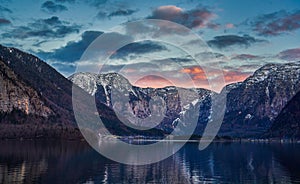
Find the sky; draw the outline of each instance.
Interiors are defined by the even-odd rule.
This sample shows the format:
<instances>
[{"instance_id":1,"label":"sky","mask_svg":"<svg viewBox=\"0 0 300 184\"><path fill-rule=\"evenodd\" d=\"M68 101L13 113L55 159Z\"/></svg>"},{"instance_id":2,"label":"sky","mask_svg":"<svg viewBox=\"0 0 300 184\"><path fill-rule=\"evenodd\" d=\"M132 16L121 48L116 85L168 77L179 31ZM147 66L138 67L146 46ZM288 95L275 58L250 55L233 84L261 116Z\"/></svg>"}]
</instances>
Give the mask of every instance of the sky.
<instances>
[{"instance_id":1,"label":"sky","mask_svg":"<svg viewBox=\"0 0 300 184\"><path fill-rule=\"evenodd\" d=\"M96 68L99 73L119 72L134 84L143 87L160 87L172 85L184 87L197 87L210 88L215 81L220 89L226 84L242 81L262 66L269 63L283 63L300 61L300 0L288 0L284 1L276 0L241 0L205 0L201 1L191 0L178 0L146 1L140 0L121 1L113 0L23 0L0 0L0 44L5 46L14 47L33 54L39 57L67 77L78 71L78 68ZM129 43L115 51L106 49L122 43ZM96 51L91 52L91 44L97 42L98 39L98 45ZM108 60L102 60L102 53L110 53ZM154 24L146 20L162 20ZM88 59L83 56L90 52ZM156 40L148 40L149 36ZM215 80L221 78L219 83Z\"/></svg>"}]
</instances>

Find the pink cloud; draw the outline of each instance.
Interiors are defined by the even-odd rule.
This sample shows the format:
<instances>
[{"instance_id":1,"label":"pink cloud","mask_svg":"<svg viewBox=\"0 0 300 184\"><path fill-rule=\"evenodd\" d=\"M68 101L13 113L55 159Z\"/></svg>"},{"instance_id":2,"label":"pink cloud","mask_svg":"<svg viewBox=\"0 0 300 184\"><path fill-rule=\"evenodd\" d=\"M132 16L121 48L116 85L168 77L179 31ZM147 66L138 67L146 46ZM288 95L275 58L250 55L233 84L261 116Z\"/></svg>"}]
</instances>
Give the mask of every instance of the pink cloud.
<instances>
[{"instance_id":1,"label":"pink cloud","mask_svg":"<svg viewBox=\"0 0 300 184\"><path fill-rule=\"evenodd\" d=\"M167 86L173 86L174 84L170 81L162 77L153 75L150 75L146 76L140 79L135 82L134 82L133 86L134 85L145 88L147 87L160 88Z\"/></svg>"},{"instance_id":2,"label":"pink cloud","mask_svg":"<svg viewBox=\"0 0 300 184\"><path fill-rule=\"evenodd\" d=\"M300 13L299 11L293 12L289 12L282 10L283 11L273 12L275 13L265 14L263 15L258 17L251 23L254 31L258 32L259 35L268 36L274 36L289 32L294 31L300 28Z\"/></svg>"},{"instance_id":3,"label":"pink cloud","mask_svg":"<svg viewBox=\"0 0 300 184\"><path fill-rule=\"evenodd\" d=\"M158 73L152 72L152 74L146 76L140 77L140 75L135 72L131 73L126 73L125 77L131 81L133 85L145 88L148 87L156 88L160 88L168 86L173 86L189 88L193 87L211 89L211 87L208 82L206 74L212 76L220 77L220 71L214 70L210 71L209 73L205 73L201 67L197 66L189 66L191 67L186 67L178 71L172 70L174 71L166 71L162 76ZM221 82L217 84L220 91L226 84L243 81L253 73L234 70L223 70L223 76L226 83Z\"/></svg>"},{"instance_id":4,"label":"pink cloud","mask_svg":"<svg viewBox=\"0 0 300 184\"><path fill-rule=\"evenodd\" d=\"M205 73L203 69L201 67L197 66L190 66L192 67L188 67L181 70L181 72L185 73L190 74L196 85L200 80L202 85L204 81L208 81L207 80L206 74L214 76L219 75L219 71L213 71L209 73ZM248 77L249 77L251 73L247 72L238 71L232 70L226 70L228 71L223 71L224 81L225 79L225 84L229 84L230 83L243 81ZM221 86L219 87L224 87L222 86Z\"/></svg>"},{"instance_id":5,"label":"pink cloud","mask_svg":"<svg viewBox=\"0 0 300 184\"><path fill-rule=\"evenodd\" d=\"M228 23L224 26L228 29L231 29L235 27L234 24L230 23Z\"/></svg>"},{"instance_id":6,"label":"pink cloud","mask_svg":"<svg viewBox=\"0 0 300 184\"><path fill-rule=\"evenodd\" d=\"M285 50L279 53L278 56L279 58L284 60L291 61L296 61L300 60L300 48L293 48L295 49L291 49Z\"/></svg>"},{"instance_id":7,"label":"pink cloud","mask_svg":"<svg viewBox=\"0 0 300 184\"><path fill-rule=\"evenodd\" d=\"M190 28L202 28L206 27L215 29L217 25L217 24L212 23L210 22L218 16L209 10L205 8L198 8L187 11L185 11L181 8L173 5L168 5L166 6L161 6L157 8L153 11L151 16L148 18L159 19L160 19L172 21L183 25Z\"/></svg>"},{"instance_id":8,"label":"pink cloud","mask_svg":"<svg viewBox=\"0 0 300 184\"><path fill-rule=\"evenodd\" d=\"M154 10L153 12L153 16L157 17L161 17L162 19L171 20L177 18L178 18L182 15L183 11L181 8L171 5L168 5L166 6L161 6Z\"/></svg>"}]
</instances>

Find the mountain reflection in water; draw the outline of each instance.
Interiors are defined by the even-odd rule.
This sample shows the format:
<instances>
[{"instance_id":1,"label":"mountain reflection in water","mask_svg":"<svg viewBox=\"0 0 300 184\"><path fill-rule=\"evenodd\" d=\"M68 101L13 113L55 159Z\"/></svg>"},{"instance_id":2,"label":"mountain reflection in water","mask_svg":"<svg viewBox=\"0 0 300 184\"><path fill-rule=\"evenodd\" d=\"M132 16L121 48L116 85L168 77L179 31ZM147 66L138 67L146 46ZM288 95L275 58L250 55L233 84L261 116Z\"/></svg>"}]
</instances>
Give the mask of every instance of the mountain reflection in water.
<instances>
[{"instance_id":1,"label":"mountain reflection in water","mask_svg":"<svg viewBox=\"0 0 300 184\"><path fill-rule=\"evenodd\" d=\"M0 141L0 183L91 183L201 183L206 181L209 183L290 183L300 181L300 160L299 156L300 152L300 144L280 144L250 143L214 143L203 151L198 151L198 143L188 143L178 152L172 156L160 162L148 165L140 166L135 166L120 164L103 157L84 142L58 141Z\"/></svg>"}]
</instances>

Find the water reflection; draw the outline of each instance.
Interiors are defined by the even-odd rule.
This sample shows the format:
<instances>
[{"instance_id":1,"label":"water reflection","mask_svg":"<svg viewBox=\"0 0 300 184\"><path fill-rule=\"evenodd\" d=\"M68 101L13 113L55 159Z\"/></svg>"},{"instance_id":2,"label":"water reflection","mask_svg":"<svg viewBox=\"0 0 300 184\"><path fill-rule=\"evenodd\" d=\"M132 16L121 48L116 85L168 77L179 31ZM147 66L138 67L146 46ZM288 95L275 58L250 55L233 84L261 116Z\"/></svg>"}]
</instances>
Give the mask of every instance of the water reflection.
<instances>
[{"instance_id":1,"label":"water reflection","mask_svg":"<svg viewBox=\"0 0 300 184\"><path fill-rule=\"evenodd\" d=\"M196 143L190 143L185 145L179 152L165 160L154 164L143 166L133 166L120 164L112 161L101 156L87 145L83 142L62 142L54 141L50 142L34 141L0 141L0 183L205 183L288 183L300 181L300 160L299 156L300 150L300 145L294 144L273 144L233 143L229 144L221 143L214 143L205 150L200 152Z\"/></svg>"}]
</instances>

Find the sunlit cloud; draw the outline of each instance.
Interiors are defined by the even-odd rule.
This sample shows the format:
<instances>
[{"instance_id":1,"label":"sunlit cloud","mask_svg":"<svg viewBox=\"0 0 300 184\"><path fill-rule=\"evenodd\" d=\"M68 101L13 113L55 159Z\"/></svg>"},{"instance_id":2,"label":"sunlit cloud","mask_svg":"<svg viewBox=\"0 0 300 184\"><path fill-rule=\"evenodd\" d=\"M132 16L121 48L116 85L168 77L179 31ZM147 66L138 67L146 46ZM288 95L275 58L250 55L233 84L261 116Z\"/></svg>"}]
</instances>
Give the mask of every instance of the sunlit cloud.
<instances>
[{"instance_id":1,"label":"sunlit cloud","mask_svg":"<svg viewBox=\"0 0 300 184\"><path fill-rule=\"evenodd\" d=\"M226 27L224 28L231 29L235 27L233 23L228 23L224 26Z\"/></svg>"},{"instance_id":2,"label":"sunlit cloud","mask_svg":"<svg viewBox=\"0 0 300 184\"><path fill-rule=\"evenodd\" d=\"M293 48L295 49L291 49L285 50L279 53L278 56L280 59L288 61L300 61L300 48Z\"/></svg>"},{"instance_id":3,"label":"sunlit cloud","mask_svg":"<svg viewBox=\"0 0 300 184\"><path fill-rule=\"evenodd\" d=\"M275 36L293 31L294 31L300 28L300 11L290 12L283 10L275 12L268 14L264 14L255 18L251 23L251 27L252 26L254 31L256 31L259 35L268 36Z\"/></svg>"},{"instance_id":4,"label":"sunlit cloud","mask_svg":"<svg viewBox=\"0 0 300 184\"><path fill-rule=\"evenodd\" d=\"M217 17L217 15L206 8L202 7L203 8L197 8L186 11L183 9L179 7L172 5L167 5L165 6L161 6L157 8L153 11L151 16L147 17L149 18L156 19L161 19L170 21L175 22L179 24L181 24L189 28L204 28L206 27L215 29L216 24L211 23L211 21Z\"/></svg>"}]
</instances>

